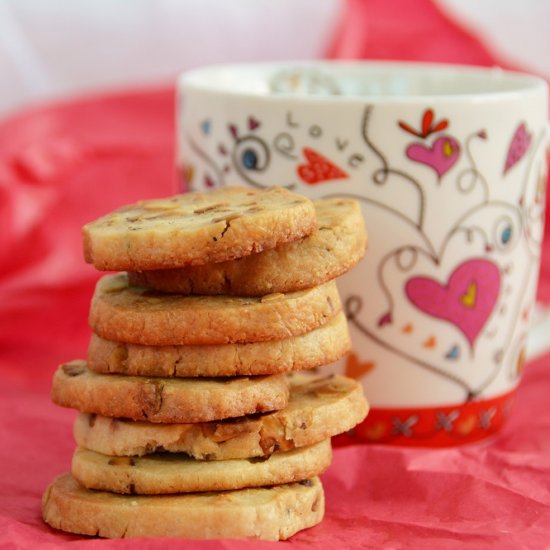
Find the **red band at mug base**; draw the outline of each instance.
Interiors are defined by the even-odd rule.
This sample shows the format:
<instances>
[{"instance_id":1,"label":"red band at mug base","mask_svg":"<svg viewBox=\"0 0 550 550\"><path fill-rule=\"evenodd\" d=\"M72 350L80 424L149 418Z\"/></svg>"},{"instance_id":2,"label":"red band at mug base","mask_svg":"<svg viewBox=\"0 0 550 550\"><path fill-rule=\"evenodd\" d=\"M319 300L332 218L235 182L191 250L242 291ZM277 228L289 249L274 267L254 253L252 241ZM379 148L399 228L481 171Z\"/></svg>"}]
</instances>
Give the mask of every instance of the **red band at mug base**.
<instances>
[{"instance_id":1,"label":"red band at mug base","mask_svg":"<svg viewBox=\"0 0 550 550\"><path fill-rule=\"evenodd\" d=\"M399 408L371 409L367 418L351 431L335 438L335 445L341 445L362 442L388 444L400 446L423 447L448 447L475 442L492 436L498 432L510 414L515 390L487 400L478 400L451 406L442 406L430 408Z\"/></svg>"}]
</instances>

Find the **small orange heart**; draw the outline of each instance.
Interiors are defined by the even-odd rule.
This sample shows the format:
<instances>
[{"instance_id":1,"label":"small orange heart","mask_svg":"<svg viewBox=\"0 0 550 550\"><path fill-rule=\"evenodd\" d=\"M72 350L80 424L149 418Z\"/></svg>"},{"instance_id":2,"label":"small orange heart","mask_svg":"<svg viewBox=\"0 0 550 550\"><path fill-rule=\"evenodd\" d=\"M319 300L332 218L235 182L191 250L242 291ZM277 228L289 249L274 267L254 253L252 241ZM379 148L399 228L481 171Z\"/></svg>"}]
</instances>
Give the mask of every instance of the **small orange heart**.
<instances>
[{"instance_id":1,"label":"small orange heart","mask_svg":"<svg viewBox=\"0 0 550 550\"><path fill-rule=\"evenodd\" d=\"M429 348L435 348L437 344L437 341L435 337L434 336L430 336L423 344L424 347Z\"/></svg>"},{"instance_id":2,"label":"small orange heart","mask_svg":"<svg viewBox=\"0 0 550 550\"><path fill-rule=\"evenodd\" d=\"M185 165L184 170L184 177L187 184L190 185L192 184L195 173L194 167L191 165Z\"/></svg>"},{"instance_id":3,"label":"small orange heart","mask_svg":"<svg viewBox=\"0 0 550 550\"><path fill-rule=\"evenodd\" d=\"M461 435L465 436L471 433L474 428L475 428L476 424L476 415L470 415L462 421L457 424L457 432Z\"/></svg>"},{"instance_id":4,"label":"small orange heart","mask_svg":"<svg viewBox=\"0 0 550 550\"><path fill-rule=\"evenodd\" d=\"M367 374L371 370L375 367L375 363L371 361L361 363L355 353L350 353L347 359L345 369L345 375L349 377L357 380L361 378Z\"/></svg>"},{"instance_id":5,"label":"small orange heart","mask_svg":"<svg viewBox=\"0 0 550 550\"><path fill-rule=\"evenodd\" d=\"M402 328L402 332L407 333L412 333L414 329L413 325L409 323Z\"/></svg>"},{"instance_id":6,"label":"small orange heart","mask_svg":"<svg viewBox=\"0 0 550 550\"><path fill-rule=\"evenodd\" d=\"M374 441L380 440L385 434L386 430L386 425L382 422L378 422L376 423L365 427L364 433L369 440Z\"/></svg>"}]
</instances>

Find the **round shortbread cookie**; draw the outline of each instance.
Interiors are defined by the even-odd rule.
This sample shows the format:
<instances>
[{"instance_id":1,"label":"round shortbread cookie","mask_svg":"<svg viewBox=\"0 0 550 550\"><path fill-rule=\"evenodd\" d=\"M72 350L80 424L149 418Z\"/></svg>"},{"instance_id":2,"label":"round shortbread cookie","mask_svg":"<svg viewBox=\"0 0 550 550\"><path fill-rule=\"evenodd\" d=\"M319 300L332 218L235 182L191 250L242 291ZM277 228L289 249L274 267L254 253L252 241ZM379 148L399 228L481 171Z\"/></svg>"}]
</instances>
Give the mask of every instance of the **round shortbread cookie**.
<instances>
[{"instance_id":1,"label":"round shortbread cookie","mask_svg":"<svg viewBox=\"0 0 550 550\"><path fill-rule=\"evenodd\" d=\"M153 496L119 495L107 492L84 489L69 473L56 478L45 491L42 500L42 513L44 521L54 528L73 533L111 538L146 537L177 537L195 539L236 538L254 538L268 540L284 540L301 530L317 524L322 520L324 513L324 492L318 478L295 483L263 488L244 489L235 491Z\"/></svg>"},{"instance_id":2,"label":"round shortbread cookie","mask_svg":"<svg viewBox=\"0 0 550 550\"><path fill-rule=\"evenodd\" d=\"M85 361L76 360L59 366L53 378L52 401L58 405L77 409L81 411L109 416L164 423L191 422L205 422L284 408L287 404L289 395L289 385L284 375L256 377L240 377L211 379L199 378L190 379L180 378L152 378L94 373L87 368Z\"/></svg>"},{"instance_id":3,"label":"round shortbread cookie","mask_svg":"<svg viewBox=\"0 0 550 550\"><path fill-rule=\"evenodd\" d=\"M303 335L282 340L241 344L231 344L192 346L145 346L137 344L127 344L103 339L96 335L91 338L87 359L90 370L100 373L116 373L141 376L186 377L204 376L208 377L275 374L289 371L310 369L331 363L339 359L351 349L351 342L345 316L342 312L322 326Z\"/></svg>"},{"instance_id":4,"label":"round shortbread cookie","mask_svg":"<svg viewBox=\"0 0 550 550\"><path fill-rule=\"evenodd\" d=\"M283 339L301 335L322 325L341 311L342 307L336 284L332 281L311 289L287 294L272 294L259 298L244 298L225 296L193 296L171 295L129 286L126 273L103 276L98 282L91 305L89 322L94 332L103 338L114 341L146 345L195 345L243 343Z\"/></svg>"},{"instance_id":5,"label":"round shortbread cookie","mask_svg":"<svg viewBox=\"0 0 550 550\"><path fill-rule=\"evenodd\" d=\"M319 227L317 231L304 239L232 261L184 268L134 272L128 273L131 284L157 290L184 294L211 295L224 294L242 296L260 296L272 293L286 293L313 287L340 276L356 265L364 255L367 243L367 235L359 203L353 199L329 198L314 201Z\"/></svg>"},{"instance_id":6,"label":"round shortbread cookie","mask_svg":"<svg viewBox=\"0 0 550 550\"><path fill-rule=\"evenodd\" d=\"M290 398L287 407L274 413L234 419L222 422L213 422L198 424L153 424L146 422L136 422L96 415L80 414L74 423L74 436L78 445L107 455L124 456L140 456L157 451L184 452L198 459L209 460L222 460L265 456L279 450L284 451L313 444L351 429L366 417L368 410L362 387L357 381L341 376L332 376L316 379L302 375L294 375L290 377Z\"/></svg>"},{"instance_id":7,"label":"round shortbread cookie","mask_svg":"<svg viewBox=\"0 0 550 550\"><path fill-rule=\"evenodd\" d=\"M146 200L119 209L83 227L85 260L101 270L140 270L172 268L232 260L302 238L313 232L317 226L315 210L312 201L282 188L257 189L230 187L217 189L206 193L195 192L162 199Z\"/></svg>"},{"instance_id":8,"label":"round shortbread cookie","mask_svg":"<svg viewBox=\"0 0 550 550\"><path fill-rule=\"evenodd\" d=\"M245 488L277 485L301 481L321 474L329 467L332 457L331 441L327 439L316 444L285 452L274 453L266 457L217 461L196 460L184 454L164 453L147 455L143 457L120 457L104 455L84 448L79 448L75 451L72 462L72 476L86 488L129 494L164 494L232 490Z\"/></svg>"}]
</instances>

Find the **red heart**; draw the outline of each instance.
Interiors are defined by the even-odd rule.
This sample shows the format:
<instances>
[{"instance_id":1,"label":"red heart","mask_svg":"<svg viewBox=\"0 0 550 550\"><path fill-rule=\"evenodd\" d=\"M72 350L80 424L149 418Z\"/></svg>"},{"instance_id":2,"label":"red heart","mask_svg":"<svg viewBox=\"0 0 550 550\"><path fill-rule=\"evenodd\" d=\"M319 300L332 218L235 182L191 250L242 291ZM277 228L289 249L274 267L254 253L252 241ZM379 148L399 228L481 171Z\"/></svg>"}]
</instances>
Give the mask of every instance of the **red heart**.
<instances>
[{"instance_id":1,"label":"red heart","mask_svg":"<svg viewBox=\"0 0 550 550\"><path fill-rule=\"evenodd\" d=\"M431 316L451 322L464 334L472 346L492 312L497 301L500 288L500 270L493 262L483 259L471 259L458 266L449 277L448 283L444 285L433 279L426 277L414 277L408 280L405 287L406 294L410 300L417 308Z\"/></svg>"},{"instance_id":2,"label":"red heart","mask_svg":"<svg viewBox=\"0 0 550 550\"><path fill-rule=\"evenodd\" d=\"M260 126L260 122L252 116L251 115L248 119L248 126L250 130L254 130Z\"/></svg>"},{"instance_id":3,"label":"red heart","mask_svg":"<svg viewBox=\"0 0 550 550\"><path fill-rule=\"evenodd\" d=\"M297 171L299 176L305 183L314 184L329 180L344 179L350 177L345 172L322 155L314 150L309 148L304 148L303 152L308 164L302 164L298 166Z\"/></svg>"}]
</instances>

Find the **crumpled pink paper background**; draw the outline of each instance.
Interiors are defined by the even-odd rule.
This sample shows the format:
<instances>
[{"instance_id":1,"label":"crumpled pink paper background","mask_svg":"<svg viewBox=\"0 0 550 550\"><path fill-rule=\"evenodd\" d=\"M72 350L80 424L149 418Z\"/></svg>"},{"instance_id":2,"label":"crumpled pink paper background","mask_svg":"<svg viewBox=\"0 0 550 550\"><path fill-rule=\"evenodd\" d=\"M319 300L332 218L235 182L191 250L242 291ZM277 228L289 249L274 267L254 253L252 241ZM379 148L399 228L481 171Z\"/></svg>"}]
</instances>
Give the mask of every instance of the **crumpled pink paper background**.
<instances>
[{"instance_id":1,"label":"crumpled pink paper background","mask_svg":"<svg viewBox=\"0 0 550 550\"><path fill-rule=\"evenodd\" d=\"M366 445L336 448L332 466L323 476L326 493L326 517L320 525L294 536L288 544L293 548L392 548L396 549L425 548L496 548L500 549L547 548L550 540L550 422L547 401L550 376L547 357L529 366L516 402L516 413L498 438L486 444L448 450L418 450ZM151 548L181 547L182 541L148 540L109 541L79 537L56 532L43 524L40 515L39 500L43 489L56 474L68 469L74 445L71 435L73 412L52 406L45 391L29 391L24 384L17 389L4 384L0 391L0 463L2 470L0 498L0 548L57 548L62 541L80 547ZM195 542L188 547L207 549L269 548L275 543L235 541Z\"/></svg>"},{"instance_id":2,"label":"crumpled pink paper background","mask_svg":"<svg viewBox=\"0 0 550 550\"><path fill-rule=\"evenodd\" d=\"M71 427L75 412L55 407L49 400L50 379L59 362L84 356L90 333L87 324L89 302L98 273L84 263L81 252L80 225L115 207L137 199L172 194L174 187L174 111L173 88L155 89L87 99L35 109L0 124L0 380L0 548L58 548L64 543L75 547L162 548L183 546L207 549L271 548L274 543L234 541L185 542L160 540L103 541L59 533L41 523L40 496L52 477L69 469L74 446ZM294 548L514 548L547 548L550 544L550 354L528 364L511 419L499 436L483 444L448 450L418 450L369 445L336 448L332 468L323 476L327 500L326 518L321 525L294 536L288 544ZM473 36L452 23L427 0L418 0L413 18L404 17L411 10L409 1L352 0L330 56L421 59L490 65L494 60ZM539 300L550 301L550 256L545 245ZM435 48L433 34L441 39Z\"/></svg>"}]
</instances>

